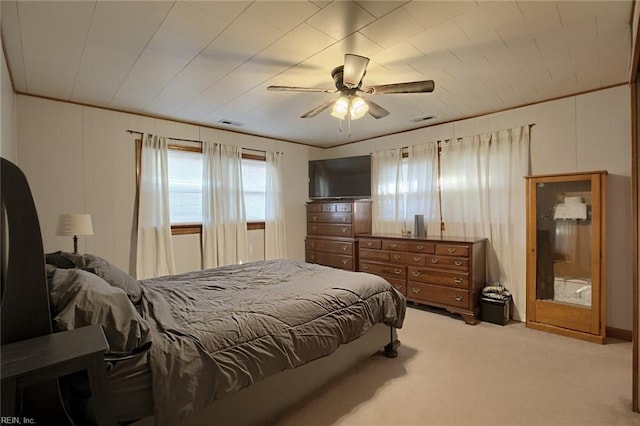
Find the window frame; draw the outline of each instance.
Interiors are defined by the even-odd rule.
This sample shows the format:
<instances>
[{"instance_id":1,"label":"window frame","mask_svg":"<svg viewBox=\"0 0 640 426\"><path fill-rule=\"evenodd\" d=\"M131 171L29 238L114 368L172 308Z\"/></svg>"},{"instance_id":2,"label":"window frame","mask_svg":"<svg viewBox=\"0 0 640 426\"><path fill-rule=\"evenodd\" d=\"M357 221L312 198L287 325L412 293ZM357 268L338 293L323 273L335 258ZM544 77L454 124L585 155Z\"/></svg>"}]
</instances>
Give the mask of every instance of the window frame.
<instances>
[{"instance_id":1,"label":"window frame","mask_svg":"<svg viewBox=\"0 0 640 426\"><path fill-rule=\"evenodd\" d=\"M172 236L177 235L183 235L202 234L202 223L198 224L187 224L171 225L171 232ZM141 160L142 139L135 139L136 147L136 200L139 196L140 184ZM170 149L202 153L202 144L198 141L192 141L200 144L200 147L171 143L168 144L168 149ZM265 221L251 221L247 223L247 229L248 231L265 229ZM245 159L261 161L266 161L266 155L244 153L244 151L241 156Z\"/></svg>"}]
</instances>

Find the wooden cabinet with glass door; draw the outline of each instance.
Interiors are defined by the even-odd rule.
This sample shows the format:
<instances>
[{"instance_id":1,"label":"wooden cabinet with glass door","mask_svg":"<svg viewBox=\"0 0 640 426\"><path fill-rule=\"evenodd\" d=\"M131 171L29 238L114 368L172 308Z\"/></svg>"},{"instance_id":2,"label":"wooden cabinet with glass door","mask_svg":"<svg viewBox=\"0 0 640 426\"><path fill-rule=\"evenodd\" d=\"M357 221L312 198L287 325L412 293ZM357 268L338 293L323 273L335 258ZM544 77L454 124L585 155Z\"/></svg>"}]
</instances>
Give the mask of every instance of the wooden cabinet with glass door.
<instances>
[{"instance_id":1,"label":"wooden cabinet with glass door","mask_svg":"<svg viewBox=\"0 0 640 426\"><path fill-rule=\"evenodd\" d=\"M606 170L582 173L526 177L527 209L527 327L541 330L598 343L604 343L606 321L605 242L605 230Z\"/></svg>"}]
</instances>

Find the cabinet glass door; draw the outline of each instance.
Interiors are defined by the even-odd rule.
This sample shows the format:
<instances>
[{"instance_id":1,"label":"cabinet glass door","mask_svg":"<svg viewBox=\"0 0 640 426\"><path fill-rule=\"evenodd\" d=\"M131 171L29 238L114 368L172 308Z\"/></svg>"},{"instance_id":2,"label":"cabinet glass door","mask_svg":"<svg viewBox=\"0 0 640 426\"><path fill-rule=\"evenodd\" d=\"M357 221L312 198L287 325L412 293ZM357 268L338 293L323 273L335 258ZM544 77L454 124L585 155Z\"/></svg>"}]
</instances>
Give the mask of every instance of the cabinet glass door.
<instances>
[{"instance_id":1,"label":"cabinet glass door","mask_svg":"<svg viewBox=\"0 0 640 426\"><path fill-rule=\"evenodd\" d=\"M530 178L528 184L529 209L528 214L529 268L528 275L527 320L582 333L600 334L601 288L601 231L602 211L601 200L602 192L600 175L579 174Z\"/></svg>"},{"instance_id":2,"label":"cabinet glass door","mask_svg":"<svg viewBox=\"0 0 640 426\"><path fill-rule=\"evenodd\" d=\"M592 307L592 278L591 264L592 223L591 180L568 182L539 182L536 186L536 217L538 261L536 279L536 299Z\"/></svg>"}]
</instances>

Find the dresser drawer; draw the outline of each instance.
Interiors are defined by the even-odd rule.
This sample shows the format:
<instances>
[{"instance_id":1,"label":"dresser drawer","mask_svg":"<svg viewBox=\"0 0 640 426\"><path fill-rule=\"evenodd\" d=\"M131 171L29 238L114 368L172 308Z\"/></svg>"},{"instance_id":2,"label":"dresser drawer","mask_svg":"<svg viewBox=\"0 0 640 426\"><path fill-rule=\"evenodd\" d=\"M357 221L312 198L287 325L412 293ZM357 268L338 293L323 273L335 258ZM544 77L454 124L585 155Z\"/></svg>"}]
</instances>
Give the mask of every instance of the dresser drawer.
<instances>
[{"instance_id":1,"label":"dresser drawer","mask_svg":"<svg viewBox=\"0 0 640 426\"><path fill-rule=\"evenodd\" d=\"M322 204L307 204L307 211L308 213L317 212L321 212L322 210Z\"/></svg>"},{"instance_id":2,"label":"dresser drawer","mask_svg":"<svg viewBox=\"0 0 640 426\"><path fill-rule=\"evenodd\" d=\"M430 254L435 254L435 243L425 242L407 242L407 251L412 252Z\"/></svg>"},{"instance_id":3,"label":"dresser drawer","mask_svg":"<svg viewBox=\"0 0 640 426\"><path fill-rule=\"evenodd\" d=\"M346 212L351 213L352 211L352 204L350 203L337 203L336 206L336 212Z\"/></svg>"},{"instance_id":4,"label":"dresser drawer","mask_svg":"<svg viewBox=\"0 0 640 426\"><path fill-rule=\"evenodd\" d=\"M382 263L366 262L360 261L359 263L360 271L391 278L406 279L406 267L402 266L387 265Z\"/></svg>"},{"instance_id":5,"label":"dresser drawer","mask_svg":"<svg viewBox=\"0 0 640 426\"><path fill-rule=\"evenodd\" d=\"M451 256L431 255L426 255L426 266L436 268L450 269L452 270L469 271L469 262L468 258L456 257Z\"/></svg>"},{"instance_id":6,"label":"dresser drawer","mask_svg":"<svg viewBox=\"0 0 640 426\"><path fill-rule=\"evenodd\" d=\"M397 279L388 277L384 277L395 289L405 296L406 296L406 280L401 279Z\"/></svg>"},{"instance_id":7,"label":"dresser drawer","mask_svg":"<svg viewBox=\"0 0 640 426\"><path fill-rule=\"evenodd\" d=\"M469 291L456 289L448 287L426 284L409 281L407 285L407 297L410 298L452 306L463 308L469 308Z\"/></svg>"},{"instance_id":8,"label":"dresser drawer","mask_svg":"<svg viewBox=\"0 0 640 426\"><path fill-rule=\"evenodd\" d=\"M468 274L464 273L448 272L429 269L425 269L409 268L408 273L408 280L417 281L425 283L441 285L463 289L469 289L470 283Z\"/></svg>"},{"instance_id":9,"label":"dresser drawer","mask_svg":"<svg viewBox=\"0 0 640 426\"><path fill-rule=\"evenodd\" d=\"M339 237L353 237L353 232L352 227L349 223L344 225L340 224L313 223L307 225L307 234L310 235L336 236Z\"/></svg>"},{"instance_id":10,"label":"dresser drawer","mask_svg":"<svg viewBox=\"0 0 640 426\"><path fill-rule=\"evenodd\" d=\"M359 251L359 256L360 260L389 261L389 251L373 250L372 249L360 248Z\"/></svg>"},{"instance_id":11,"label":"dresser drawer","mask_svg":"<svg viewBox=\"0 0 640 426\"><path fill-rule=\"evenodd\" d=\"M354 268L353 256L349 256L330 253L319 252L310 250L306 250L306 262L320 264L333 267L352 271Z\"/></svg>"},{"instance_id":12,"label":"dresser drawer","mask_svg":"<svg viewBox=\"0 0 640 426\"><path fill-rule=\"evenodd\" d=\"M350 255L353 256L354 252L354 242L347 242L332 240L316 239L308 238L305 242L306 250L312 250L331 253Z\"/></svg>"},{"instance_id":13,"label":"dresser drawer","mask_svg":"<svg viewBox=\"0 0 640 426\"><path fill-rule=\"evenodd\" d=\"M329 223L352 224L352 213L314 213L308 213L308 223Z\"/></svg>"},{"instance_id":14,"label":"dresser drawer","mask_svg":"<svg viewBox=\"0 0 640 426\"><path fill-rule=\"evenodd\" d=\"M436 244L435 251L435 255L450 256L469 257L469 247L465 245L447 244Z\"/></svg>"},{"instance_id":15,"label":"dresser drawer","mask_svg":"<svg viewBox=\"0 0 640 426\"><path fill-rule=\"evenodd\" d=\"M328 212L351 213L352 211L352 204L350 203L323 203L321 208L322 213L323 212Z\"/></svg>"},{"instance_id":16,"label":"dresser drawer","mask_svg":"<svg viewBox=\"0 0 640 426\"><path fill-rule=\"evenodd\" d=\"M389 258L390 262L403 264L411 266L425 266L425 256L427 255L422 254L412 253L394 252L390 252Z\"/></svg>"},{"instance_id":17,"label":"dresser drawer","mask_svg":"<svg viewBox=\"0 0 640 426\"><path fill-rule=\"evenodd\" d=\"M390 250L395 251L406 251L407 249L407 242L403 241L389 240L383 240L382 243L382 249Z\"/></svg>"},{"instance_id":18,"label":"dresser drawer","mask_svg":"<svg viewBox=\"0 0 640 426\"><path fill-rule=\"evenodd\" d=\"M382 240L363 238L359 238L359 244L360 248L375 249L381 249L382 247Z\"/></svg>"}]
</instances>

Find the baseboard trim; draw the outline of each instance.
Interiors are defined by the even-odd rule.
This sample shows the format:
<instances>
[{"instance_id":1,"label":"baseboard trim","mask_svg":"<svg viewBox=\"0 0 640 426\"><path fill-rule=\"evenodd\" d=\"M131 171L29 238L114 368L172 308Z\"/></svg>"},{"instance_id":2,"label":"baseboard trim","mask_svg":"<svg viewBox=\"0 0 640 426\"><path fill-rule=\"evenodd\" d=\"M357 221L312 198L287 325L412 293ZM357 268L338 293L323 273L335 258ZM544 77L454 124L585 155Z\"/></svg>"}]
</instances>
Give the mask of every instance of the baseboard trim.
<instances>
[{"instance_id":1,"label":"baseboard trim","mask_svg":"<svg viewBox=\"0 0 640 426\"><path fill-rule=\"evenodd\" d=\"M609 337L615 338L631 342L632 340L632 331L607 326L606 329L606 336Z\"/></svg>"}]
</instances>

